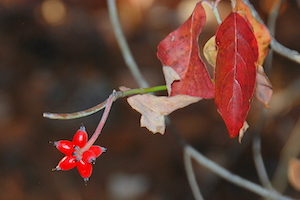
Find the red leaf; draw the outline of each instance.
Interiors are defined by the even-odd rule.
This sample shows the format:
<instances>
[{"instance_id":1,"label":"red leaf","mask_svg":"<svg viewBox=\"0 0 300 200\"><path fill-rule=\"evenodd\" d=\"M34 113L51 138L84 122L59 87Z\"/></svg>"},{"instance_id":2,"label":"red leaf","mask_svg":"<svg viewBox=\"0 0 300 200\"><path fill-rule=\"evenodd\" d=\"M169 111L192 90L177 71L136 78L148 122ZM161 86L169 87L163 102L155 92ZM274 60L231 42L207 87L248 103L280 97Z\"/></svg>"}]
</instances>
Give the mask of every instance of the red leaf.
<instances>
[{"instance_id":1,"label":"red leaf","mask_svg":"<svg viewBox=\"0 0 300 200\"><path fill-rule=\"evenodd\" d=\"M171 67L176 71L180 78L180 81L174 81L171 86L172 91L170 95L172 96L181 94L186 95L205 98L214 98L213 90L214 86L205 65L199 56L199 52L198 37L201 32L206 20L205 11L200 2L196 6L192 14L187 21L183 24L176 30L172 32L163 40L162 40L158 46L158 50L157 55L161 61L163 65Z\"/></svg>"},{"instance_id":2,"label":"red leaf","mask_svg":"<svg viewBox=\"0 0 300 200\"><path fill-rule=\"evenodd\" d=\"M250 107L250 102L253 96L256 83L256 75L257 71L256 67L256 63L258 59L258 51L257 42L252 30L251 25L241 16L237 12L233 12L223 21L218 30L216 36L216 43L218 47L218 52L216 61L215 76L215 102L219 112L225 123L229 132L230 137L236 137L239 133L240 129L242 128Z\"/></svg>"}]
</instances>

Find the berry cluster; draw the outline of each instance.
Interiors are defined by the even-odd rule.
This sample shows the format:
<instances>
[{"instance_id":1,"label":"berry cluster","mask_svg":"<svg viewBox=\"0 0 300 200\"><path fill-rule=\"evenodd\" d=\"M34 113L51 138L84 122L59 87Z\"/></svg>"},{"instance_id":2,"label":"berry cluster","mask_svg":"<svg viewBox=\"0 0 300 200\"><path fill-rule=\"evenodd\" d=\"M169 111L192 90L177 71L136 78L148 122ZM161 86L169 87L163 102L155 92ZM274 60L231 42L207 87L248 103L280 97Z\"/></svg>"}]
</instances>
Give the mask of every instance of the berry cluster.
<instances>
[{"instance_id":1,"label":"berry cluster","mask_svg":"<svg viewBox=\"0 0 300 200\"><path fill-rule=\"evenodd\" d=\"M54 142L54 144L58 150L65 154L65 157L62 158L58 164L53 170L69 170L76 167L79 173L83 178L85 182L87 182L92 173L92 164L95 164L96 158L100 156L104 152L106 151L106 148L96 145L94 145L85 150L86 149L85 145L87 144L88 136L84 126L81 126L79 130L75 134L72 141L62 140Z\"/></svg>"}]
</instances>

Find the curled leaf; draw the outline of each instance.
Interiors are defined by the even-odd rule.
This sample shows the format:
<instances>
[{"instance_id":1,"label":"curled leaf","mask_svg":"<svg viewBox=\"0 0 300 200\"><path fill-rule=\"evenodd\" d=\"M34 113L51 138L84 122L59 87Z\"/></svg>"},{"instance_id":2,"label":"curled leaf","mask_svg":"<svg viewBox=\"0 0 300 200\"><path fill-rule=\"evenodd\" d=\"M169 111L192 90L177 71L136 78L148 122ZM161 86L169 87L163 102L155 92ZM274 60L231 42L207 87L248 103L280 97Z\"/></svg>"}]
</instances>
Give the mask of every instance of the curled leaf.
<instances>
[{"instance_id":1,"label":"curled leaf","mask_svg":"<svg viewBox=\"0 0 300 200\"><path fill-rule=\"evenodd\" d=\"M177 109L185 107L192 103L194 103L202 99L198 97L193 97L186 95L178 95L171 97L164 97L166 96L159 97L149 94L144 94L140 95L136 95L128 98L127 101L131 107L137 111L142 114L140 122L142 127L146 127L150 131L154 133L158 133L163 134L165 133L165 121L164 116L168 115Z\"/></svg>"},{"instance_id":2,"label":"curled leaf","mask_svg":"<svg viewBox=\"0 0 300 200\"><path fill-rule=\"evenodd\" d=\"M258 66L257 70L258 70L256 81L257 81L256 90L256 95L259 101L260 101L268 108L269 108L268 103L270 102L273 92L272 85L267 76L264 72L264 70L262 66Z\"/></svg>"},{"instance_id":3,"label":"curled leaf","mask_svg":"<svg viewBox=\"0 0 300 200\"><path fill-rule=\"evenodd\" d=\"M212 36L205 44L203 48L203 53L208 63L212 65L214 68L216 64L217 51L217 47L215 41L215 36Z\"/></svg>"},{"instance_id":4,"label":"curled leaf","mask_svg":"<svg viewBox=\"0 0 300 200\"><path fill-rule=\"evenodd\" d=\"M214 86L212 82L209 74L207 70L206 66L201 59L199 55L199 49L198 38L201 32L206 20L206 16L205 11L200 1L196 6L192 14L186 22L184 23L177 29L169 34L166 38L162 40L158 46L157 56L161 61L164 66L168 66L174 69L179 76L181 80L175 81L171 84L172 90L170 96L181 95L188 95L196 97L207 98L213 98L214 95L213 90Z\"/></svg>"}]
</instances>

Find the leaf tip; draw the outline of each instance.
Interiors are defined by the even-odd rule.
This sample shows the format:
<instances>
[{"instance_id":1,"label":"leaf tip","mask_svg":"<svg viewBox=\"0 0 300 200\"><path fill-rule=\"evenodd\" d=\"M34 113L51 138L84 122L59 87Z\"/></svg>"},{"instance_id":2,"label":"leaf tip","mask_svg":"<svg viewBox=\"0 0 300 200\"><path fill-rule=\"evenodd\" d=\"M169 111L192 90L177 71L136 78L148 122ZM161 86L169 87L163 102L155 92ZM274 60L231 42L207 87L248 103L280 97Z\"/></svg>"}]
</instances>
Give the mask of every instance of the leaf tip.
<instances>
[{"instance_id":1,"label":"leaf tip","mask_svg":"<svg viewBox=\"0 0 300 200\"><path fill-rule=\"evenodd\" d=\"M243 139L244 134L249 127L248 123L245 121L244 122L243 127L240 129L239 134L238 140L240 144L242 141L242 137Z\"/></svg>"}]
</instances>

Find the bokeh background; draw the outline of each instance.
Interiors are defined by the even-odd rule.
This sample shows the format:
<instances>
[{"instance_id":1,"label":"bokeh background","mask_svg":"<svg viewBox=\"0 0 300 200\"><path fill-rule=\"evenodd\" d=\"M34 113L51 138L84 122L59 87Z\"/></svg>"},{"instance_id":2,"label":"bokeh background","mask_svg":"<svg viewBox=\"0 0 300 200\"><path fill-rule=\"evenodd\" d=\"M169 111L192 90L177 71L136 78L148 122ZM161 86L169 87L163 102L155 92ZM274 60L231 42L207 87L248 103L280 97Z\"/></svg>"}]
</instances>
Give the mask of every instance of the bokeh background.
<instances>
[{"instance_id":1,"label":"bokeh background","mask_svg":"<svg viewBox=\"0 0 300 200\"><path fill-rule=\"evenodd\" d=\"M55 199L68 200L96 199L107 200L193 200L184 169L182 149L169 129L165 135L154 135L145 129L139 127L139 114L128 106L125 99L120 99L114 104L109 118L100 137L96 143L107 148L107 152L97 159L91 179L86 186L75 169L65 172L51 172L63 155L49 142L64 139L70 139L83 122L89 134L93 133L101 116L101 112L85 118L66 121L46 119L42 117L42 112L73 112L89 108L105 100L113 89L123 86L134 88L139 87L127 69L113 34L105 0L0 0L0 195L0 199L7 200ZM182 137L202 153L228 169L252 181L259 183L253 161L251 149L252 132L261 119L257 115L259 107L255 99L249 116L250 128L240 145L236 139L230 139L225 126L215 108L213 100L203 100L198 103L172 113L171 118ZM175 29L189 16L196 2L191 0L118 0L119 13L125 34L135 58L143 74L151 86L164 84L160 61L156 57L157 45L167 34ZM300 105L299 97L300 89L300 65L274 54L271 77L274 88L274 95L269 116L262 132L262 152L270 178L275 172L282 149L286 143L299 117ZM219 178L195 163L194 167L201 190L205 199L219 200L230 199L260 199L256 195ZM299 36L300 10L296 1L291 0L284 3L277 20L276 37L281 43L300 52ZM217 24L212 14L208 13L207 23L200 37L201 46L216 32ZM274 0L269 0L251 1L264 20L268 19ZM230 11L230 1L221 1L220 10L223 19ZM288 184L285 193L300 199L300 194Z\"/></svg>"}]
</instances>

